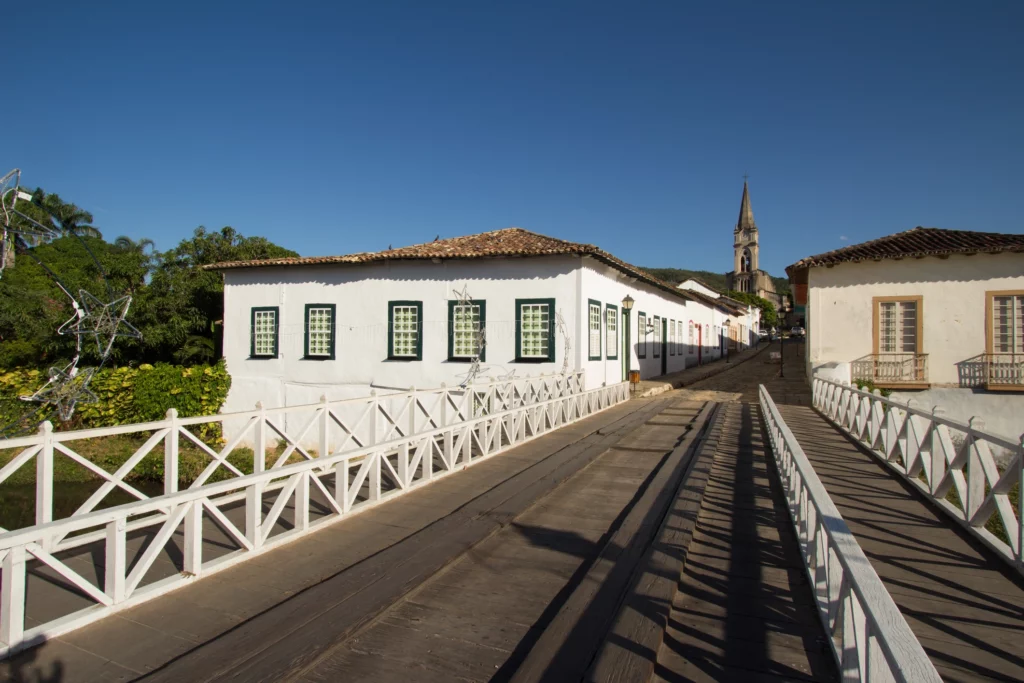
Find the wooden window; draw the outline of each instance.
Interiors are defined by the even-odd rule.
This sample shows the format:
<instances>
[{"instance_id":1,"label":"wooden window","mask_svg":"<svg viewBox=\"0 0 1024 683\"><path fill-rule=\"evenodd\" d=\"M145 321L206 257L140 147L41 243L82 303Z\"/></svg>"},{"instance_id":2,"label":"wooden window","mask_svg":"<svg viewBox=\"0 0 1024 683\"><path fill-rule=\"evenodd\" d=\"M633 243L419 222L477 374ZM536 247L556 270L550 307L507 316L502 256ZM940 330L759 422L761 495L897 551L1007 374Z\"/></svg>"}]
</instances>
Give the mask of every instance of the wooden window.
<instances>
[{"instance_id":1,"label":"wooden window","mask_svg":"<svg viewBox=\"0 0 1024 683\"><path fill-rule=\"evenodd\" d=\"M689 354L692 355L695 353L695 337L694 324L692 320L689 323L688 343L689 349Z\"/></svg>"},{"instance_id":2,"label":"wooden window","mask_svg":"<svg viewBox=\"0 0 1024 683\"><path fill-rule=\"evenodd\" d=\"M675 345L676 341L676 324L674 320L670 320L668 324L668 332L669 336L668 343L669 355L674 356L676 351Z\"/></svg>"},{"instance_id":3,"label":"wooden window","mask_svg":"<svg viewBox=\"0 0 1024 683\"><path fill-rule=\"evenodd\" d=\"M470 361L478 357L481 361L486 360L486 345L483 337L486 333L486 301L474 301L470 304L461 304L457 301L448 301L448 357L450 361Z\"/></svg>"},{"instance_id":4,"label":"wooden window","mask_svg":"<svg viewBox=\"0 0 1024 683\"><path fill-rule=\"evenodd\" d=\"M589 313L588 317L589 323L588 360L601 360L601 328L602 308L600 302L593 300L588 300L589 308Z\"/></svg>"},{"instance_id":5,"label":"wooden window","mask_svg":"<svg viewBox=\"0 0 1024 683\"><path fill-rule=\"evenodd\" d=\"M661 318L658 316L654 316L654 335L653 358L660 358L661 348Z\"/></svg>"},{"instance_id":6,"label":"wooden window","mask_svg":"<svg viewBox=\"0 0 1024 683\"><path fill-rule=\"evenodd\" d=\"M704 329L703 344L706 349L710 348L710 325L705 324Z\"/></svg>"},{"instance_id":7,"label":"wooden window","mask_svg":"<svg viewBox=\"0 0 1024 683\"><path fill-rule=\"evenodd\" d=\"M334 304L306 304L305 309L305 341L304 345L306 358L333 360L335 356L335 316L336 308Z\"/></svg>"},{"instance_id":8,"label":"wooden window","mask_svg":"<svg viewBox=\"0 0 1024 683\"><path fill-rule=\"evenodd\" d=\"M643 312L638 312L638 331L637 354L637 358L646 358L646 347L647 329L646 314Z\"/></svg>"},{"instance_id":9,"label":"wooden window","mask_svg":"<svg viewBox=\"0 0 1024 683\"><path fill-rule=\"evenodd\" d=\"M922 297L877 297L873 298L874 314L874 336L873 353L907 353L911 354L922 353L922 338L923 322Z\"/></svg>"},{"instance_id":10,"label":"wooden window","mask_svg":"<svg viewBox=\"0 0 1024 683\"><path fill-rule=\"evenodd\" d=\"M521 362L542 362L555 360L554 337L552 333L554 322L555 299L516 299L516 361Z\"/></svg>"},{"instance_id":11,"label":"wooden window","mask_svg":"<svg viewBox=\"0 0 1024 683\"><path fill-rule=\"evenodd\" d=\"M987 308L986 344L988 353L1024 354L1024 290L1019 291L994 291L986 292Z\"/></svg>"},{"instance_id":12,"label":"wooden window","mask_svg":"<svg viewBox=\"0 0 1024 683\"><path fill-rule=\"evenodd\" d=\"M607 304L605 310L605 328L606 336L605 351L607 360L617 360L617 351L619 342L618 335L618 307L611 304Z\"/></svg>"},{"instance_id":13,"label":"wooden window","mask_svg":"<svg viewBox=\"0 0 1024 683\"><path fill-rule=\"evenodd\" d=\"M389 360L422 360L422 301L390 301L389 306Z\"/></svg>"},{"instance_id":14,"label":"wooden window","mask_svg":"<svg viewBox=\"0 0 1024 683\"><path fill-rule=\"evenodd\" d=\"M278 357L279 321L279 307L253 307L251 311L251 358L274 358Z\"/></svg>"}]
</instances>

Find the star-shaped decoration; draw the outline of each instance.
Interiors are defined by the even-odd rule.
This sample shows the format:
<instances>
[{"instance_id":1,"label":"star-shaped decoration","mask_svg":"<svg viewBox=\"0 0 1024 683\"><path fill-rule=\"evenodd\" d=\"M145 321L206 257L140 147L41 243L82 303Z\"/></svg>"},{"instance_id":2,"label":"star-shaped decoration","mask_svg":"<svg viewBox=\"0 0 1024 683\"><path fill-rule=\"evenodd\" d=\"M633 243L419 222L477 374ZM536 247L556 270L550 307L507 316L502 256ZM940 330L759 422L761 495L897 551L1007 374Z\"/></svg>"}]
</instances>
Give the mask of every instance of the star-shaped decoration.
<instances>
[{"instance_id":1,"label":"star-shaped decoration","mask_svg":"<svg viewBox=\"0 0 1024 683\"><path fill-rule=\"evenodd\" d=\"M71 364L62 369L51 367L49 371L49 382L32 395L22 398L23 400L45 404L54 406L61 420L65 421L70 420L78 403L97 403L99 398L87 387L97 368L88 368L80 370Z\"/></svg>"},{"instance_id":2,"label":"star-shaped decoration","mask_svg":"<svg viewBox=\"0 0 1024 683\"><path fill-rule=\"evenodd\" d=\"M80 337L91 337L96 341L97 351L102 359L107 357L116 338L121 337L141 338L141 333L133 326L125 320L132 298L129 294L105 304L86 290L80 290L81 307L78 311L77 320L70 320L62 325L58 332L60 334L72 333Z\"/></svg>"}]
</instances>

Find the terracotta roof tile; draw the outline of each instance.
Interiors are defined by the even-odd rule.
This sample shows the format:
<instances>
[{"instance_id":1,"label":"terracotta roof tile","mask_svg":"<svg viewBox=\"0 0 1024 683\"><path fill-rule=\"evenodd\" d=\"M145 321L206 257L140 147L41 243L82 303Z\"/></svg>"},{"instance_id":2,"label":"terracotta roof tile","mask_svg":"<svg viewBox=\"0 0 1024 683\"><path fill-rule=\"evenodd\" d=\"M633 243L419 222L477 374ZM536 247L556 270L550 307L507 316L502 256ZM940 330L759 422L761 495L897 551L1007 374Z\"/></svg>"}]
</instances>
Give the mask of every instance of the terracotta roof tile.
<instances>
[{"instance_id":1,"label":"terracotta roof tile","mask_svg":"<svg viewBox=\"0 0 1024 683\"><path fill-rule=\"evenodd\" d=\"M520 228L507 228L493 231L452 238L377 252L367 252L336 256L312 257L291 257L257 260L225 262L203 266L209 270L222 270L246 268L340 264L358 264L398 260L461 259L563 255L591 256L629 275L684 299L695 300L694 292L677 288L621 260L591 244L576 243L542 235Z\"/></svg>"},{"instance_id":2,"label":"terracotta roof tile","mask_svg":"<svg viewBox=\"0 0 1024 683\"><path fill-rule=\"evenodd\" d=\"M914 229L802 259L786 269L788 274L811 267L828 266L846 262L874 261L974 253L1024 252L1024 234L991 233L918 227Z\"/></svg>"}]
</instances>

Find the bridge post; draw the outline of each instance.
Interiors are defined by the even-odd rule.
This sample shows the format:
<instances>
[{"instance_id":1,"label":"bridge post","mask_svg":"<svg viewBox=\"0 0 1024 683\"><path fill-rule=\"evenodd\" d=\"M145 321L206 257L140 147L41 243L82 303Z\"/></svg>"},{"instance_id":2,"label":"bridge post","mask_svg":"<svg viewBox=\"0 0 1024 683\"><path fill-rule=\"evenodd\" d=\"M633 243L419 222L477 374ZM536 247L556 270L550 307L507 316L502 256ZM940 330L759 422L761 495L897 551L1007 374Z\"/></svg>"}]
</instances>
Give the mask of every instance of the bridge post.
<instances>
[{"instance_id":1,"label":"bridge post","mask_svg":"<svg viewBox=\"0 0 1024 683\"><path fill-rule=\"evenodd\" d=\"M189 509L186 515L184 525L184 546L183 571L198 577L202 572L203 512L203 501L195 500L190 503Z\"/></svg>"},{"instance_id":2,"label":"bridge post","mask_svg":"<svg viewBox=\"0 0 1024 683\"><path fill-rule=\"evenodd\" d=\"M127 520L123 518L118 518L106 524L105 592L115 605L125 599L126 577L126 534Z\"/></svg>"},{"instance_id":3,"label":"bridge post","mask_svg":"<svg viewBox=\"0 0 1024 683\"><path fill-rule=\"evenodd\" d=\"M945 415L946 411L940 406L935 406L932 410L931 457L931 479L929 488L932 495L937 495L938 485L944 475L946 466L945 456L946 458L945 448L941 437L939 420Z\"/></svg>"},{"instance_id":4,"label":"bridge post","mask_svg":"<svg viewBox=\"0 0 1024 683\"><path fill-rule=\"evenodd\" d=\"M164 494L169 495L177 492L179 476L179 436L178 413L175 408L169 408L166 412L166 418L169 423L168 428L169 430L164 440Z\"/></svg>"},{"instance_id":5,"label":"bridge post","mask_svg":"<svg viewBox=\"0 0 1024 683\"><path fill-rule=\"evenodd\" d=\"M11 646L22 640L24 629L24 616L26 581L26 553L24 547L13 547L7 553L3 560L2 571L2 584L0 596L0 640Z\"/></svg>"},{"instance_id":6,"label":"bridge post","mask_svg":"<svg viewBox=\"0 0 1024 683\"><path fill-rule=\"evenodd\" d=\"M53 499L53 426L51 422L45 420L39 428L39 432L42 438L42 447L37 455L36 488L36 524L44 524L52 521Z\"/></svg>"},{"instance_id":7,"label":"bridge post","mask_svg":"<svg viewBox=\"0 0 1024 683\"><path fill-rule=\"evenodd\" d=\"M986 479L983 464L976 437L975 430L983 431L985 427L985 420L975 415L969 421L969 429L966 446L968 450L967 477L967 499L964 503L965 513L965 518L970 522L985 500L985 485Z\"/></svg>"},{"instance_id":8,"label":"bridge post","mask_svg":"<svg viewBox=\"0 0 1024 683\"><path fill-rule=\"evenodd\" d=\"M321 410L322 410L320 423L319 446L319 452L318 457L325 458L330 455L329 441L330 421L330 404L327 395L325 394L321 396Z\"/></svg>"}]
</instances>

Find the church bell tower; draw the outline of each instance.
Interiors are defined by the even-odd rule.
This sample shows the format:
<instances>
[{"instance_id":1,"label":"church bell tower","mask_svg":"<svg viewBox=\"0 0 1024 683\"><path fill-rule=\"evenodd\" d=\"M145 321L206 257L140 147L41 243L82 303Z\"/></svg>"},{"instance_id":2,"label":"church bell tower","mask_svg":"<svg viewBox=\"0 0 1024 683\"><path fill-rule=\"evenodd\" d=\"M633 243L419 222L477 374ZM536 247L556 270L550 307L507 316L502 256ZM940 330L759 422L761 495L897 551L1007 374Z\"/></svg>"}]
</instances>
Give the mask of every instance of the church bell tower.
<instances>
[{"instance_id":1,"label":"church bell tower","mask_svg":"<svg viewBox=\"0 0 1024 683\"><path fill-rule=\"evenodd\" d=\"M745 179L741 203L739 218L734 230L734 280L733 287L739 291L752 293L756 293L759 264L758 230L753 215L750 203L748 186Z\"/></svg>"}]
</instances>

